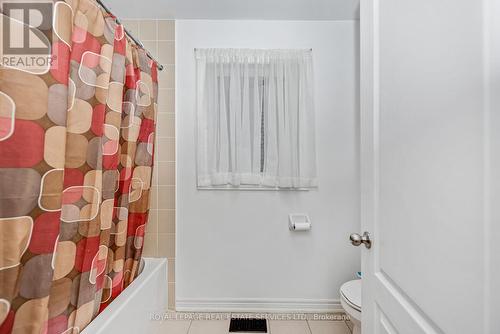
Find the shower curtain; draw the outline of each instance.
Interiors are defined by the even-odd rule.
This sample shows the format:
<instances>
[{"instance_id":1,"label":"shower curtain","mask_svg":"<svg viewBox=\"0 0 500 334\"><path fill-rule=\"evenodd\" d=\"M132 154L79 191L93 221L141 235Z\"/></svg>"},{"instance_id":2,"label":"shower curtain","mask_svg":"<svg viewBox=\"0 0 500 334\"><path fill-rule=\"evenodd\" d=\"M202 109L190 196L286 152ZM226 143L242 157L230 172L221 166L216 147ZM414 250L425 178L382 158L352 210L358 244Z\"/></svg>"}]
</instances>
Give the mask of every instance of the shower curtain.
<instances>
[{"instance_id":1,"label":"shower curtain","mask_svg":"<svg viewBox=\"0 0 500 334\"><path fill-rule=\"evenodd\" d=\"M0 333L45 333L49 334L78 333L126 287L131 283L138 274L148 213L153 160L158 85L156 64L148 58L145 52L128 40L121 26L92 0L54 1L52 25L38 29L50 40L51 62L46 69L36 69L0 67ZM2 20L11 20L3 14Z\"/></svg>"}]
</instances>

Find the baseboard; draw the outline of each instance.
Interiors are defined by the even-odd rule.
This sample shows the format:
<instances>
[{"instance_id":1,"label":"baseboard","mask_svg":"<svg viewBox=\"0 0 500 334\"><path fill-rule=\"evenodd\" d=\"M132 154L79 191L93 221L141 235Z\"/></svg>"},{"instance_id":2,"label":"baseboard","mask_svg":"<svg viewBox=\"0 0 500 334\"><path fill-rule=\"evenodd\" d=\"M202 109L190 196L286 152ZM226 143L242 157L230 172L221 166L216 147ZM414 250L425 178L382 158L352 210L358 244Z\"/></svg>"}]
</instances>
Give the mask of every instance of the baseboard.
<instances>
[{"instance_id":1,"label":"baseboard","mask_svg":"<svg viewBox=\"0 0 500 334\"><path fill-rule=\"evenodd\" d=\"M176 310L186 312L279 312L302 313L316 313L339 312L343 311L339 300L333 299L241 299L237 298L223 299L188 299L178 298L176 301Z\"/></svg>"}]
</instances>

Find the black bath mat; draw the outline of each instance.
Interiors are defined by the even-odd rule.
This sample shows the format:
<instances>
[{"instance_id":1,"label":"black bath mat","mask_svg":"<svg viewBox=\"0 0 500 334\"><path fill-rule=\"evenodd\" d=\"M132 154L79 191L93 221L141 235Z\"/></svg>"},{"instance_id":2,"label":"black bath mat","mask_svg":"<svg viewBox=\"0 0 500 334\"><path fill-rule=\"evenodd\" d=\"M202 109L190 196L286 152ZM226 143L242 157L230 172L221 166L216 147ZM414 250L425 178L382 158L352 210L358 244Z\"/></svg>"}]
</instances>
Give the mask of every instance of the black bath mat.
<instances>
[{"instance_id":1,"label":"black bath mat","mask_svg":"<svg viewBox=\"0 0 500 334\"><path fill-rule=\"evenodd\" d=\"M231 319L229 331L231 333L245 332L246 333L267 333L267 324L265 319L248 319L242 318L244 319Z\"/></svg>"}]
</instances>

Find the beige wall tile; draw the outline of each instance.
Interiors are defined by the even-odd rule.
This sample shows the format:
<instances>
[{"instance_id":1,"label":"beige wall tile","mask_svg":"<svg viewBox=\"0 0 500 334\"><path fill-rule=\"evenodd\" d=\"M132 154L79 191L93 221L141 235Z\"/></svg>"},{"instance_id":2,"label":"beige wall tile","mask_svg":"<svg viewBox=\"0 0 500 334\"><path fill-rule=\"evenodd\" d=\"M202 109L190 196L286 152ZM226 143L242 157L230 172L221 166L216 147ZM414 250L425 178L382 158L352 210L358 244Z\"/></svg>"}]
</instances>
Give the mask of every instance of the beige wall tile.
<instances>
[{"instance_id":1,"label":"beige wall tile","mask_svg":"<svg viewBox=\"0 0 500 334\"><path fill-rule=\"evenodd\" d=\"M168 308L172 310L175 309L175 283L168 283Z\"/></svg>"},{"instance_id":2,"label":"beige wall tile","mask_svg":"<svg viewBox=\"0 0 500 334\"><path fill-rule=\"evenodd\" d=\"M171 137L171 138L175 137L175 114L169 113L160 113L158 115L157 128L158 126L157 135L159 137Z\"/></svg>"},{"instance_id":3,"label":"beige wall tile","mask_svg":"<svg viewBox=\"0 0 500 334\"><path fill-rule=\"evenodd\" d=\"M157 166L158 162L157 159L155 159L153 169L151 184L153 186L158 185L158 170ZM157 149L158 148L157 143L155 138L155 149Z\"/></svg>"},{"instance_id":4,"label":"beige wall tile","mask_svg":"<svg viewBox=\"0 0 500 334\"><path fill-rule=\"evenodd\" d=\"M159 162L164 161L175 161L175 138L159 138L158 141L158 148L157 153L158 151L158 155L157 157Z\"/></svg>"},{"instance_id":5,"label":"beige wall tile","mask_svg":"<svg viewBox=\"0 0 500 334\"><path fill-rule=\"evenodd\" d=\"M175 40L175 21L173 20L159 20L158 23L158 39L161 40L167 40L172 41L170 40Z\"/></svg>"},{"instance_id":6,"label":"beige wall tile","mask_svg":"<svg viewBox=\"0 0 500 334\"><path fill-rule=\"evenodd\" d=\"M158 58L161 63L165 65L171 65L175 64L175 41L158 41Z\"/></svg>"},{"instance_id":7,"label":"beige wall tile","mask_svg":"<svg viewBox=\"0 0 500 334\"><path fill-rule=\"evenodd\" d=\"M148 40L142 41L142 42L147 52L148 51L154 58L158 59L158 54L157 41L146 41Z\"/></svg>"},{"instance_id":8,"label":"beige wall tile","mask_svg":"<svg viewBox=\"0 0 500 334\"><path fill-rule=\"evenodd\" d=\"M143 251L142 255L145 257L157 257L158 255L158 234L156 233L146 233L145 235Z\"/></svg>"},{"instance_id":9,"label":"beige wall tile","mask_svg":"<svg viewBox=\"0 0 500 334\"><path fill-rule=\"evenodd\" d=\"M163 88L164 89L171 89L175 88L175 65L165 65L163 71L160 71L159 76L159 87Z\"/></svg>"},{"instance_id":10,"label":"beige wall tile","mask_svg":"<svg viewBox=\"0 0 500 334\"><path fill-rule=\"evenodd\" d=\"M170 258L175 258L175 233L158 233L158 256L163 257Z\"/></svg>"},{"instance_id":11,"label":"beige wall tile","mask_svg":"<svg viewBox=\"0 0 500 334\"><path fill-rule=\"evenodd\" d=\"M158 111L160 114L163 113L174 113L175 111L175 90L171 89L163 89L161 83L160 86L158 98Z\"/></svg>"},{"instance_id":12,"label":"beige wall tile","mask_svg":"<svg viewBox=\"0 0 500 334\"><path fill-rule=\"evenodd\" d=\"M176 222L175 217L176 215L175 210L158 210L158 232L161 233L175 233L176 231Z\"/></svg>"},{"instance_id":13,"label":"beige wall tile","mask_svg":"<svg viewBox=\"0 0 500 334\"><path fill-rule=\"evenodd\" d=\"M135 36L139 36L139 21L137 20L122 20L122 23L127 30Z\"/></svg>"},{"instance_id":14,"label":"beige wall tile","mask_svg":"<svg viewBox=\"0 0 500 334\"><path fill-rule=\"evenodd\" d=\"M150 193L150 209L157 209L158 207L158 187L155 185L154 184L151 188Z\"/></svg>"},{"instance_id":15,"label":"beige wall tile","mask_svg":"<svg viewBox=\"0 0 500 334\"><path fill-rule=\"evenodd\" d=\"M162 210L171 209L175 209L175 187L173 186L158 186L158 209L164 209Z\"/></svg>"},{"instance_id":16,"label":"beige wall tile","mask_svg":"<svg viewBox=\"0 0 500 334\"><path fill-rule=\"evenodd\" d=\"M169 20L147 20L127 20L123 21L126 28L144 43L145 49L161 63L165 65L165 69L159 73L159 87L157 125L155 144L155 159L151 190L149 220L146 230L143 253L144 257L169 257L168 269L169 297L169 308L174 310L175 304L175 244L176 240L175 201L175 73L175 21Z\"/></svg>"},{"instance_id":17,"label":"beige wall tile","mask_svg":"<svg viewBox=\"0 0 500 334\"><path fill-rule=\"evenodd\" d=\"M158 185L166 185L175 186L175 162L159 162L158 165Z\"/></svg>"},{"instance_id":18,"label":"beige wall tile","mask_svg":"<svg viewBox=\"0 0 500 334\"><path fill-rule=\"evenodd\" d=\"M175 259L169 259L168 262L168 282L170 283L174 283L175 281Z\"/></svg>"},{"instance_id":19,"label":"beige wall tile","mask_svg":"<svg viewBox=\"0 0 500 334\"><path fill-rule=\"evenodd\" d=\"M145 232L148 233L158 233L158 210L154 209L153 209L149 211L148 218L148 223L147 223Z\"/></svg>"},{"instance_id":20,"label":"beige wall tile","mask_svg":"<svg viewBox=\"0 0 500 334\"><path fill-rule=\"evenodd\" d=\"M141 41L145 41L149 40L156 41L157 39L157 24L156 20L143 20L139 21L139 37Z\"/></svg>"}]
</instances>

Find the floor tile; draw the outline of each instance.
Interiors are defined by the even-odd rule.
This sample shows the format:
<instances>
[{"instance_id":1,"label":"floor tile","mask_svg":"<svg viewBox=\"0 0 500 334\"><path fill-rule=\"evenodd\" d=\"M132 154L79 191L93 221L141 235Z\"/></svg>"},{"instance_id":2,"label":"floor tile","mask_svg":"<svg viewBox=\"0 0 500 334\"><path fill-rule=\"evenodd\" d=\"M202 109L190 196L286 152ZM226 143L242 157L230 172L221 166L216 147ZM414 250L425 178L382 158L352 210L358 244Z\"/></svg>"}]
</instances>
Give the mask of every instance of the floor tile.
<instances>
[{"instance_id":1,"label":"floor tile","mask_svg":"<svg viewBox=\"0 0 500 334\"><path fill-rule=\"evenodd\" d=\"M229 320L192 320L191 326L189 330L189 334L227 334L229 330Z\"/></svg>"},{"instance_id":2,"label":"floor tile","mask_svg":"<svg viewBox=\"0 0 500 334\"><path fill-rule=\"evenodd\" d=\"M271 334L310 334L309 328L306 321L286 321L273 320L269 321L270 325L270 330Z\"/></svg>"},{"instance_id":3,"label":"floor tile","mask_svg":"<svg viewBox=\"0 0 500 334\"><path fill-rule=\"evenodd\" d=\"M352 334L353 331L353 326L354 326L352 322L350 320L346 320L345 322L349 329Z\"/></svg>"},{"instance_id":4,"label":"floor tile","mask_svg":"<svg viewBox=\"0 0 500 334\"><path fill-rule=\"evenodd\" d=\"M191 322L190 320L168 320L159 322L161 321L156 322L155 327L155 332L150 334L187 334L190 326Z\"/></svg>"},{"instance_id":5,"label":"floor tile","mask_svg":"<svg viewBox=\"0 0 500 334\"><path fill-rule=\"evenodd\" d=\"M344 321L308 321L312 334L350 334L350 331Z\"/></svg>"}]
</instances>

